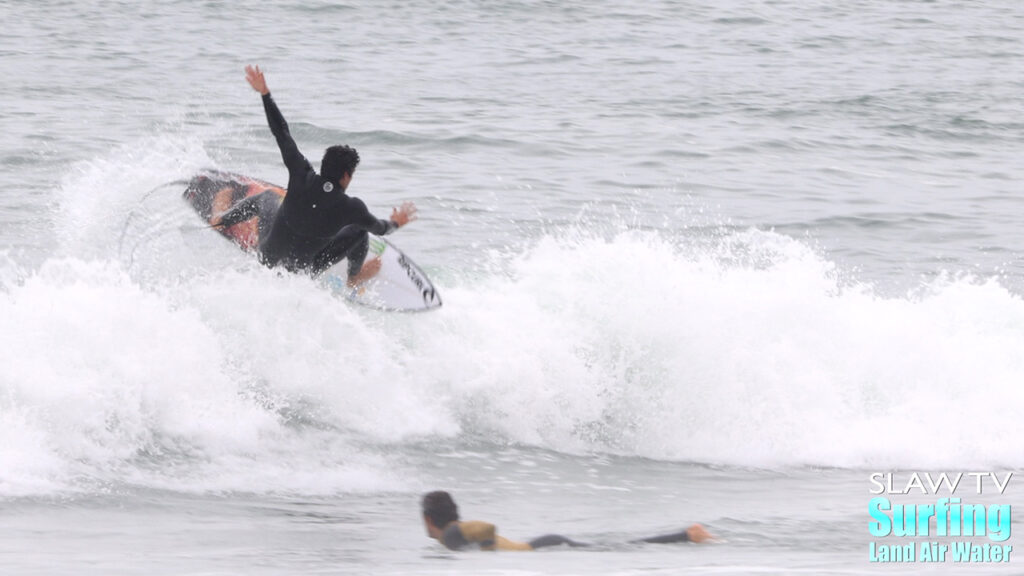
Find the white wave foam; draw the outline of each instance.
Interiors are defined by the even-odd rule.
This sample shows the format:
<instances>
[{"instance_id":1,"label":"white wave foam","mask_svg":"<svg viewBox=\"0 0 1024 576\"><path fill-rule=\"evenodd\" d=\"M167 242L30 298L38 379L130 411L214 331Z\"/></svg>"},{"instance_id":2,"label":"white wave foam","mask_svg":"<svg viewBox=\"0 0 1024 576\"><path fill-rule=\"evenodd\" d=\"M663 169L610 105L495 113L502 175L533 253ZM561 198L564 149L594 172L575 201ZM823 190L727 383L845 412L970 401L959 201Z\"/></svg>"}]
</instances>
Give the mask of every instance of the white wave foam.
<instances>
[{"instance_id":1,"label":"white wave foam","mask_svg":"<svg viewBox=\"0 0 1024 576\"><path fill-rule=\"evenodd\" d=\"M425 437L521 443L569 452L597 450L655 458L757 466L915 466L1022 465L1015 439L1021 435L1024 303L994 280L940 279L903 298L881 297L868 286L840 282L832 265L804 243L776 234L756 231L683 240L663 234L623 231L603 237L582 233L543 237L509 261L496 260L471 277L460 260L448 262L439 276L462 279L440 286L447 306L427 315L386 315L353 308L329 296L311 280L264 269L211 233L186 232L175 219L176 195L145 210L153 218L139 229L166 226L166 233L129 238L142 248L126 259L116 239L150 185L185 176L180 165L143 158L148 170L97 161L63 184L60 252L31 273L0 263L0 347L7 354L0 375L0 494L38 493L120 482L175 489L328 492L405 486L389 444L421 446ZM192 164L206 165L205 152L192 150Z\"/></svg>"},{"instance_id":2,"label":"white wave foam","mask_svg":"<svg viewBox=\"0 0 1024 576\"><path fill-rule=\"evenodd\" d=\"M679 247L654 234L625 233L608 242L602 239L544 240L514 264L511 275L445 293L449 308L442 326L420 330L414 363L433 370L432 384L466 431L564 450L599 449L651 457L761 466L810 464L832 466L941 466L989 463L1020 465L1015 439L1024 429L1018 416L1024 405L1019 383L1024 375L1024 303L994 281L939 280L912 297L882 298L865 286L841 286L831 265L801 243L772 233L751 232L734 236L711 248Z\"/></svg>"},{"instance_id":3,"label":"white wave foam","mask_svg":"<svg viewBox=\"0 0 1024 576\"><path fill-rule=\"evenodd\" d=\"M324 438L322 432L290 429L275 409L256 399L249 381L240 375L224 346L228 341L209 326L198 310L138 287L113 265L72 260L51 260L21 285L0 296L0 313L7 321L0 333L0 347L8 353L0 374L3 385L0 407L5 425L0 432L5 460L0 482L4 492L17 493L48 487L74 488L79 483L135 482L150 486L205 490L215 489L328 491L380 484L382 478L361 454L340 439Z\"/></svg>"}]
</instances>

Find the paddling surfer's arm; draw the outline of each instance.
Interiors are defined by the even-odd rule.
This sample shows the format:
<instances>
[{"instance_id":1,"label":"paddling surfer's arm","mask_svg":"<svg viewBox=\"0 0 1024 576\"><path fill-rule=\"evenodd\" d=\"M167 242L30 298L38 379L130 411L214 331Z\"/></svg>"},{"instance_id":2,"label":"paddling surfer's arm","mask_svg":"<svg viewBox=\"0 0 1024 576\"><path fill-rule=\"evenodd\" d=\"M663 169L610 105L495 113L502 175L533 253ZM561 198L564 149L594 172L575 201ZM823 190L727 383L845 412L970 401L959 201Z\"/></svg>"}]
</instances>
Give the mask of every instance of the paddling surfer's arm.
<instances>
[{"instance_id":1,"label":"paddling surfer's arm","mask_svg":"<svg viewBox=\"0 0 1024 576\"><path fill-rule=\"evenodd\" d=\"M246 78L251 87L261 95L268 123L280 149L284 163L290 172L295 172L312 169L308 161L300 152L290 133L288 125L272 97L266 83L263 73L258 66L246 66Z\"/></svg>"}]
</instances>

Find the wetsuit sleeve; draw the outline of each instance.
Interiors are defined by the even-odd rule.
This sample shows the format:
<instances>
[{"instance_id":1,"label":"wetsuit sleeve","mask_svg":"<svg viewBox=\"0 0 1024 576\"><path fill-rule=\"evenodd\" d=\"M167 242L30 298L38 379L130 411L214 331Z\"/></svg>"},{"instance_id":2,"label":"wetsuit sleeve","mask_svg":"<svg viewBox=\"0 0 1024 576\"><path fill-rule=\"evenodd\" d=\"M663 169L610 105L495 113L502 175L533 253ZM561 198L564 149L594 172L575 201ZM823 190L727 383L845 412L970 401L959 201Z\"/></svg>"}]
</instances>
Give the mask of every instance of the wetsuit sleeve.
<instances>
[{"instance_id":1,"label":"wetsuit sleeve","mask_svg":"<svg viewBox=\"0 0 1024 576\"><path fill-rule=\"evenodd\" d=\"M389 234L398 229L398 225L392 220L379 219L373 216L362 201L354 198L353 201L353 209L358 214L357 218L357 222L369 232L376 235L381 236Z\"/></svg>"},{"instance_id":2,"label":"wetsuit sleeve","mask_svg":"<svg viewBox=\"0 0 1024 576\"><path fill-rule=\"evenodd\" d=\"M649 543L660 544L684 542L689 541L689 536L687 530L683 530L678 532L674 533L655 536L631 541L631 543Z\"/></svg>"},{"instance_id":3,"label":"wetsuit sleeve","mask_svg":"<svg viewBox=\"0 0 1024 576\"><path fill-rule=\"evenodd\" d=\"M296 144L290 133L288 125L269 92L261 97L262 99L268 123L281 151L283 161L290 173L312 169L307 159L300 153Z\"/></svg>"},{"instance_id":4,"label":"wetsuit sleeve","mask_svg":"<svg viewBox=\"0 0 1024 576\"><path fill-rule=\"evenodd\" d=\"M567 545L571 547L585 547L590 545L585 543L574 541L564 536L553 534L547 535L532 539L526 545L531 549L535 549L552 546Z\"/></svg>"},{"instance_id":5,"label":"wetsuit sleeve","mask_svg":"<svg viewBox=\"0 0 1024 576\"><path fill-rule=\"evenodd\" d=\"M274 206L276 194L268 190L261 193L246 198L238 202L229 210L222 215L217 225L226 229L234 225L264 214L268 211L267 205Z\"/></svg>"},{"instance_id":6,"label":"wetsuit sleeve","mask_svg":"<svg viewBox=\"0 0 1024 576\"><path fill-rule=\"evenodd\" d=\"M387 235L398 229L398 225L389 219L378 219L374 218L375 222L372 227L367 228L368 231L379 236Z\"/></svg>"}]
</instances>

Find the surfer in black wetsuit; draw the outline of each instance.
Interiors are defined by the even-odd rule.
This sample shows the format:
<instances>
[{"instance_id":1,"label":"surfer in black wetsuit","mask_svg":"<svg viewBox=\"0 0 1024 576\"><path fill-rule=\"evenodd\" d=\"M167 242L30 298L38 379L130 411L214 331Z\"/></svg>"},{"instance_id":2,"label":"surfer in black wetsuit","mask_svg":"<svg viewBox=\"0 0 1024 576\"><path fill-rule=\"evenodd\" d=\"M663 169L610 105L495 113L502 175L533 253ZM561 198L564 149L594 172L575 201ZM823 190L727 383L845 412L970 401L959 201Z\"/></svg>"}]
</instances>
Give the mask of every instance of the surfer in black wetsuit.
<instances>
[{"instance_id":1,"label":"surfer in black wetsuit","mask_svg":"<svg viewBox=\"0 0 1024 576\"><path fill-rule=\"evenodd\" d=\"M246 66L246 79L253 89L261 94L268 123L281 151L283 161L289 172L287 192L280 207L276 209L277 197L270 191L244 199L212 222L216 226L230 226L259 214L277 213L269 225L262 222L259 249L261 260L268 266L283 266L290 271L307 271L316 275L347 256L349 281L353 284L375 273L380 263L363 265L368 249L368 233L386 235L416 219L416 207L409 201L393 211L390 220L378 219L371 214L363 201L345 194L360 158L356 150L347 146L331 146L324 152L319 175L299 151L286 122L270 94L263 73L258 67Z\"/></svg>"},{"instance_id":2,"label":"surfer in black wetsuit","mask_svg":"<svg viewBox=\"0 0 1024 576\"><path fill-rule=\"evenodd\" d=\"M566 544L571 547L586 547L590 544L574 541L564 536L553 534L542 536L526 542L520 542L509 540L497 534L495 525L479 521L460 521L457 505L447 491L435 491L422 496L422 512L428 536L439 541L447 548L453 550L473 549L492 550L535 550L541 548ZM633 540L628 543L668 543L689 542L700 543L713 538L702 525L695 524L682 531L674 533Z\"/></svg>"}]
</instances>

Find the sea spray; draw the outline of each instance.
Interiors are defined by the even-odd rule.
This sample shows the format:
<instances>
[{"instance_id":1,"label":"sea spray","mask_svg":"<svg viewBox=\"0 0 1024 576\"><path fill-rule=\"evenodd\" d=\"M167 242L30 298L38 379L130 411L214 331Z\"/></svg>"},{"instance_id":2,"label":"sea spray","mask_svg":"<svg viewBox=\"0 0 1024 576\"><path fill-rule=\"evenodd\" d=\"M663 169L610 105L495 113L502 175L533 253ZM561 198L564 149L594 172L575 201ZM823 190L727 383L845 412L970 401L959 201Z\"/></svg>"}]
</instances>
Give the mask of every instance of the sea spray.
<instances>
[{"instance_id":1,"label":"sea spray","mask_svg":"<svg viewBox=\"0 0 1024 576\"><path fill-rule=\"evenodd\" d=\"M93 489L111 481L155 487L205 491L212 490L333 492L388 484L391 466L351 446L348 436L324 429L293 424L284 412L281 399L269 401L257 394L251 371L225 348L234 342L217 332L217 324L203 318L204 311L156 290L140 288L115 264L53 258L20 285L0 294L0 346L6 353L0 372L0 446L6 446L0 484L8 494Z\"/></svg>"}]
</instances>

